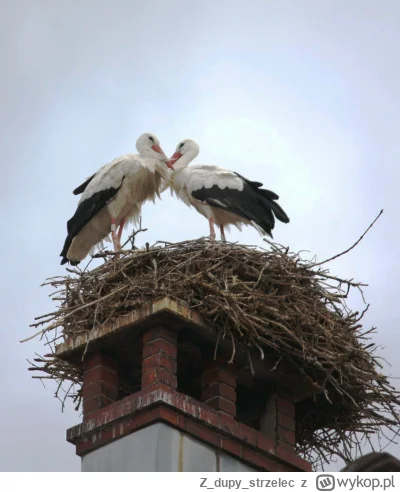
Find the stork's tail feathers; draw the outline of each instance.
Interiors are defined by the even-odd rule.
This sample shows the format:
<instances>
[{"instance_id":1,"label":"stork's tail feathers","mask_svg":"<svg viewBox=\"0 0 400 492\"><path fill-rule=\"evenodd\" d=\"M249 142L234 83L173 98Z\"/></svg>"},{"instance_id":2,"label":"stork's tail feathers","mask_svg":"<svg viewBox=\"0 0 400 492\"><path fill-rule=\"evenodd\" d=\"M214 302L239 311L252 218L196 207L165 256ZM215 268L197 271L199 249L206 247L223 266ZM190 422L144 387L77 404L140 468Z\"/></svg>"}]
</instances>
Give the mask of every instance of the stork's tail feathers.
<instances>
[{"instance_id":1,"label":"stork's tail feathers","mask_svg":"<svg viewBox=\"0 0 400 492\"><path fill-rule=\"evenodd\" d=\"M76 261L68 259L69 258L64 257L63 258L60 263L62 265L64 265L66 263L70 263L71 266L76 266L81 262L77 260Z\"/></svg>"},{"instance_id":2,"label":"stork's tail feathers","mask_svg":"<svg viewBox=\"0 0 400 492\"><path fill-rule=\"evenodd\" d=\"M289 223L289 218L280 205L275 201L279 199L279 197L277 194L270 190L262 188L263 184L259 182L249 180L238 173L236 172L234 173L238 176L254 190L259 196L262 208L264 208L266 216L266 222L268 223L269 227L267 227L266 232L272 237L271 229L273 229L275 221L271 211L272 210L274 214L277 219L284 223ZM265 222L264 220L264 225L260 224L258 225L264 229Z\"/></svg>"},{"instance_id":3,"label":"stork's tail feathers","mask_svg":"<svg viewBox=\"0 0 400 492\"><path fill-rule=\"evenodd\" d=\"M270 204L273 211L277 219L284 223L289 223L290 221L289 217L287 215L279 204L274 201L271 201Z\"/></svg>"},{"instance_id":4,"label":"stork's tail feathers","mask_svg":"<svg viewBox=\"0 0 400 492\"><path fill-rule=\"evenodd\" d=\"M284 223L289 223L290 220L288 216L279 204L275 200L279 199L279 196L269 190L262 189L258 188L257 190L259 197L259 204L263 212L258 222L258 226L264 231L263 235L267 234L269 236L273 239L272 231L275 226L275 218Z\"/></svg>"},{"instance_id":5,"label":"stork's tail feathers","mask_svg":"<svg viewBox=\"0 0 400 492\"><path fill-rule=\"evenodd\" d=\"M65 241L63 249L60 255L62 258L60 264L63 265L69 262L71 266L76 266L81 262L77 260L71 260L67 258L67 254L72 242L72 238L68 235Z\"/></svg>"}]
</instances>

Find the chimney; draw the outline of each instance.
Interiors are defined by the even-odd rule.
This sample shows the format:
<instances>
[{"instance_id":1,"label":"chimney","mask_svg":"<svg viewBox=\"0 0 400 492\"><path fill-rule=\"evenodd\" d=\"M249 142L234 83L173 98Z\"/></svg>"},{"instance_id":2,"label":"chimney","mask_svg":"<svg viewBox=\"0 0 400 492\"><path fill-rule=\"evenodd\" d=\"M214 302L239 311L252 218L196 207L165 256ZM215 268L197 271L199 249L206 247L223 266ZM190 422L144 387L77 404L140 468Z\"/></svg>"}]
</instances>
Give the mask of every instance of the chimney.
<instances>
[{"instance_id":1,"label":"chimney","mask_svg":"<svg viewBox=\"0 0 400 492\"><path fill-rule=\"evenodd\" d=\"M83 406L83 422L67 430L67 440L74 445L81 460L81 471L128 471L163 472L167 471L216 472L268 471L272 472L311 471L311 464L296 454L296 421L295 402L309 395L311 390L300 376L290 367L281 363L276 368L276 360L260 359L260 353L249 353L236 345L232 364L233 345L231 340L221 337L195 313L184 304L166 298L146 308L125 315L102 327L98 332L69 339L57 347L56 356L75 365L83 374L82 396Z\"/></svg>"}]
</instances>

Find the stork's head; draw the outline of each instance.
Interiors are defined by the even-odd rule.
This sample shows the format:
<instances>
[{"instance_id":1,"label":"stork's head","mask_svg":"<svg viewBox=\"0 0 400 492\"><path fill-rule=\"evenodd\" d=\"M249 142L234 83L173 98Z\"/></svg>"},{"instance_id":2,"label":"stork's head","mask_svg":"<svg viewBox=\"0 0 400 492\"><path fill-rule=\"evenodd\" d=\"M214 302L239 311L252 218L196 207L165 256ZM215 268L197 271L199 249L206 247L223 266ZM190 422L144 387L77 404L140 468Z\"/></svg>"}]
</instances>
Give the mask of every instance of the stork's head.
<instances>
[{"instance_id":1,"label":"stork's head","mask_svg":"<svg viewBox=\"0 0 400 492\"><path fill-rule=\"evenodd\" d=\"M154 134L150 133L144 133L137 139L136 143L136 147L138 151L141 156L156 159L161 161L166 162L168 159L161 147L159 140Z\"/></svg>"},{"instance_id":2,"label":"stork's head","mask_svg":"<svg viewBox=\"0 0 400 492\"><path fill-rule=\"evenodd\" d=\"M179 142L174 153L167 164L170 168L174 170L178 170L183 168L187 166L199 153L199 146L194 140L190 139L186 139Z\"/></svg>"}]
</instances>

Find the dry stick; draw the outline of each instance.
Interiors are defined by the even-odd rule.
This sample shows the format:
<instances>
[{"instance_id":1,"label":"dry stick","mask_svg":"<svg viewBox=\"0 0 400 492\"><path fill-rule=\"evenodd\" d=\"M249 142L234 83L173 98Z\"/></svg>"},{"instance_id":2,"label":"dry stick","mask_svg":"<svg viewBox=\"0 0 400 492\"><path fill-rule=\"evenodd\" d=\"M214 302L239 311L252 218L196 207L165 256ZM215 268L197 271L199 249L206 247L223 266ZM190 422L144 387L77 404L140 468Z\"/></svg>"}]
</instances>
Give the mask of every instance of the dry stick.
<instances>
[{"instance_id":1,"label":"dry stick","mask_svg":"<svg viewBox=\"0 0 400 492\"><path fill-rule=\"evenodd\" d=\"M104 300L105 299L114 295L118 292L126 288L126 285L123 285L122 287L113 291L102 298L98 299L87 304L83 306L81 306L77 308L73 311L69 313L64 316L64 320L77 312L84 308L86 308L99 302ZM32 339L55 328L60 325L61 322L57 322L44 329L32 336L28 338L21 340L20 343L23 343Z\"/></svg>"},{"instance_id":2,"label":"dry stick","mask_svg":"<svg viewBox=\"0 0 400 492\"><path fill-rule=\"evenodd\" d=\"M142 232L145 232L149 229L142 229L141 225L141 221L140 219L139 228L139 229L131 234L126 242L122 245L121 250L130 242L132 242L132 247L134 244L134 240L137 235Z\"/></svg>"},{"instance_id":3,"label":"dry stick","mask_svg":"<svg viewBox=\"0 0 400 492\"><path fill-rule=\"evenodd\" d=\"M314 267L318 266L331 261L347 253L357 246L364 237L383 213L383 208L378 215L366 230L356 242L349 248L341 253L338 254L321 262L314 264Z\"/></svg>"},{"instance_id":4,"label":"dry stick","mask_svg":"<svg viewBox=\"0 0 400 492\"><path fill-rule=\"evenodd\" d=\"M230 360L229 359L228 364L232 364L234 360L236 349L235 345L235 341L233 335L229 329L229 333L232 341L232 354Z\"/></svg>"},{"instance_id":5,"label":"dry stick","mask_svg":"<svg viewBox=\"0 0 400 492\"><path fill-rule=\"evenodd\" d=\"M87 352L91 337L96 327L97 312L99 305L98 303L96 306L93 324L92 328L89 334L87 342L83 353L81 359L82 362Z\"/></svg>"}]
</instances>

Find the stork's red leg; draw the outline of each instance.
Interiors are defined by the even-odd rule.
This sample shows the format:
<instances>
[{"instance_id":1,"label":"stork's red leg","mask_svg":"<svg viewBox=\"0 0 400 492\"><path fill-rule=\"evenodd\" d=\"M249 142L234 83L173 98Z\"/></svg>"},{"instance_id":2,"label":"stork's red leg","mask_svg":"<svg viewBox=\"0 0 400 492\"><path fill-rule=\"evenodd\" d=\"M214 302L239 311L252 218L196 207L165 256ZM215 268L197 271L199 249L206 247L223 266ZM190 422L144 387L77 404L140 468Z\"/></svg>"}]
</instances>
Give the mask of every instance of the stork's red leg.
<instances>
[{"instance_id":1,"label":"stork's red leg","mask_svg":"<svg viewBox=\"0 0 400 492\"><path fill-rule=\"evenodd\" d=\"M210 238L213 240L215 240L216 236L216 233L214 227L214 222L212 218L209 219L210 233Z\"/></svg>"},{"instance_id":2,"label":"stork's red leg","mask_svg":"<svg viewBox=\"0 0 400 492\"><path fill-rule=\"evenodd\" d=\"M224 232L224 226L222 225L220 225L221 240L224 242L226 242L226 240Z\"/></svg>"},{"instance_id":3,"label":"stork's red leg","mask_svg":"<svg viewBox=\"0 0 400 492\"><path fill-rule=\"evenodd\" d=\"M115 218L111 218L111 233L114 247L114 251L118 251L119 250L121 246L119 240L119 239L116 233L116 220Z\"/></svg>"},{"instance_id":4,"label":"stork's red leg","mask_svg":"<svg viewBox=\"0 0 400 492\"><path fill-rule=\"evenodd\" d=\"M120 241L122 233L125 222L125 219L122 219L120 223L118 234L118 238Z\"/></svg>"}]
</instances>

